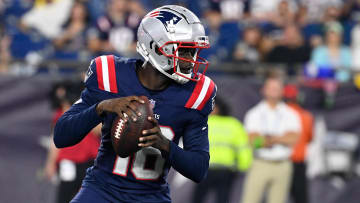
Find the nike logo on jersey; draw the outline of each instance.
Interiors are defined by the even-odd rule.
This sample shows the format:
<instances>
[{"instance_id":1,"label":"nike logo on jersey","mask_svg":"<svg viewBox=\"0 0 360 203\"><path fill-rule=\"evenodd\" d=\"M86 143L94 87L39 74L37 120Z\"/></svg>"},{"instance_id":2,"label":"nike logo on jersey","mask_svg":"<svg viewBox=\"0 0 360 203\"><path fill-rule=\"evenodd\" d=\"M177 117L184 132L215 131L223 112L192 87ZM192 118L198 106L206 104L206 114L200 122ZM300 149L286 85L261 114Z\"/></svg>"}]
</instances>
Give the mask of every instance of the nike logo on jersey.
<instances>
[{"instance_id":1,"label":"nike logo on jersey","mask_svg":"<svg viewBox=\"0 0 360 203\"><path fill-rule=\"evenodd\" d=\"M202 128L202 130L206 130L208 128L206 126Z\"/></svg>"}]
</instances>

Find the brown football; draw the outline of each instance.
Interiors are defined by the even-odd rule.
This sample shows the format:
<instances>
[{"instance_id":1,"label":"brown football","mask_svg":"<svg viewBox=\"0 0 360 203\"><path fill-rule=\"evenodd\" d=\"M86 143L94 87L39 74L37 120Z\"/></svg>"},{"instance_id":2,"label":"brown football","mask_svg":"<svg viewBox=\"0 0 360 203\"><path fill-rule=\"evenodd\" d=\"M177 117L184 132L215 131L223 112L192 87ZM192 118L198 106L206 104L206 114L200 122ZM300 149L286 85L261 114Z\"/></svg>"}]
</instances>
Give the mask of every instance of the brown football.
<instances>
[{"instance_id":1,"label":"brown football","mask_svg":"<svg viewBox=\"0 0 360 203\"><path fill-rule=\"evenodd\" d=\"M154 125L147 119L149 116L153 116L153 112L148 99L146 96L141 96L139 97L146 102L142 104L136 101L133 101L141 115L137 117L137 121L135 123L132 119L128 119L128 122L125 122L117 116L114 120L112 124L111 135L112 145L116 154L122 158L126 158L142 148L138 147L139 139L142 135L143 130L151 129Z\"/></svg>"}]
</instances>

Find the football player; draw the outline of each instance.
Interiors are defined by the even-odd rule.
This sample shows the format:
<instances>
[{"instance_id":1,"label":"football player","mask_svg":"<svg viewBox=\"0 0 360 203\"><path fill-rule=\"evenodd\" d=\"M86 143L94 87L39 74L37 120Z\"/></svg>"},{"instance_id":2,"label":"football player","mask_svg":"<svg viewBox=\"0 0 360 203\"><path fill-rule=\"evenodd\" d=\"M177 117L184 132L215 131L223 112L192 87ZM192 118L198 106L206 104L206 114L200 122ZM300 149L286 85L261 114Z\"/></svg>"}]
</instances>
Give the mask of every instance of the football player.
<instances>
[{"instance_id":1,"label":"football player","mask_svg":"<svg viewBox=\"0 0 360 203\"><path fill-rule=\"evenodd\" d=\"M127 59L111 55L97 57L91 63L85 80L86 88L82 93L80 99L57 122L54 132L54 141L57 148L66 147L77 144L90 130L101 122L103 123L101 145L93 167L88 169L80 191L71 202L100 202L149 202L166 203L171 202L168 184L166 179L170 166L186 177L196 182L200 182L206 176L209 163L209 150L207 120L209 114L212 110L216 93L216 86L210 78L200 73L199 69L203 65L204 73L209 63L198 55L201 50L209 47L208 38L205 34L203 25L193 13L184 7L171 5L161 7L152 11L144 17L138 29L137 51L145 60ZM132 119L136 121L139 112L132 102L144 102L137 96L144 95L148 97L153 108L154 116L147 118L154 124L154 128L144 131L138 143L143 148L136 153L126 158L121 158L115 154L111 141L111 129L114 118L118 116L125 120ZM179 148L178 143L182 136L184 148Z\"/></svg>"}]
</instances>

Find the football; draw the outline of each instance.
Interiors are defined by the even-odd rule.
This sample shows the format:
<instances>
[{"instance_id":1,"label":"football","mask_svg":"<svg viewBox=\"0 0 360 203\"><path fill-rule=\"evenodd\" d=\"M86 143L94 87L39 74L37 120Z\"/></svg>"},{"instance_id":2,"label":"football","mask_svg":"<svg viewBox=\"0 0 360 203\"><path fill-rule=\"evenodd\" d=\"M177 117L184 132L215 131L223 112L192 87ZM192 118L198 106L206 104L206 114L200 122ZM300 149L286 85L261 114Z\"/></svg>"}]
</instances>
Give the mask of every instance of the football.
<instances>
[{"instance_id":1,"label":"football","mask_svg":"<svg viewBox=\"0 0 360 203\"><path fill-rule=\"evenodd\" d=\"M141 116L138 116L136 122L129 118L127 123L124 120L117 116L114 120L112 124L111 135L112 144L113 148L117 155L121 157L121 158L125 158L133 154L142 148L138 147L139 139L141 137L143 129L144 130L153 128L153 124L147 119L149 116L153 116L153 112L148 99L146 96L141 96L139 97L146 102L142 104L136 101L132 101L137 107L138 110L141 114Z\"/></svg>"}]
</instances>

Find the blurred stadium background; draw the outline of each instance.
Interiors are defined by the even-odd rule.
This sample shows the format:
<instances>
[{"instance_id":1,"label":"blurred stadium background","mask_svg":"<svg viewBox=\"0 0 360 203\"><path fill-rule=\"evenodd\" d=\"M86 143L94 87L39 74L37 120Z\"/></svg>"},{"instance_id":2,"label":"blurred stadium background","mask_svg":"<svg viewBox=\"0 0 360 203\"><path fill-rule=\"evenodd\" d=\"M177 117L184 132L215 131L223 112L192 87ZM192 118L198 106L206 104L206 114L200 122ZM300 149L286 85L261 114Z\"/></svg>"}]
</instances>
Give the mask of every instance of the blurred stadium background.
<instances>
[{"instance_id":1,"label":"blurred stadium background","mask_svg":"<svg viewBox=\"0 0 360 203\"><path fill-rule=\"evenodd\" d=\"M248 109L256 104L261 98L259 90L267 71L275 69L285 75L288 82L298 85L300 94L299 99L303 107L315 114L314 138L309 147L307 160L308 164L309 198L311 203L360 202L360 146L358 141L360 128L360 0L169 0L0 0L0 202L54 202L55 185L45 180L41 174L46 157L48 139L51 133L51 120L54 110L54 94L54 87L59 84L78 84L82 79L91 59L102 54L112 54L129 57L138 57L135 50L136 30L141 18L149 11L157 6L169 4L179 4L185 6L201 17L210 38L211 48L202 52L202 56L208 58L211 63L207 73L218 85L220 95L228 100L232 108L231 114L241 120ZM173 201L177 203L190 201L194 186L192 182L173 173L170 177ZM239 172L231 192L231 203L240 202L244 174ZM211 203L214 195L210 194L207 200ZM72 85L63 85L70 89Z\"/></svg>"}]
</instances>

